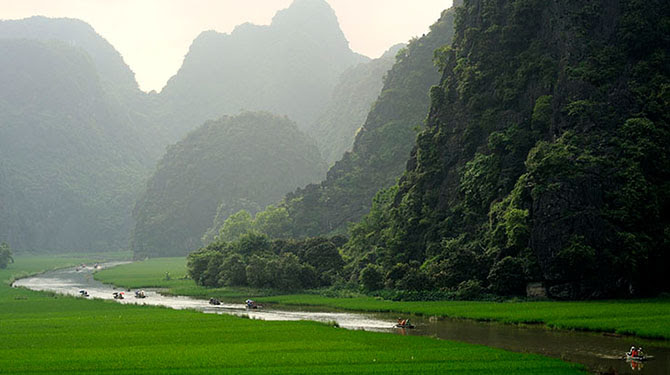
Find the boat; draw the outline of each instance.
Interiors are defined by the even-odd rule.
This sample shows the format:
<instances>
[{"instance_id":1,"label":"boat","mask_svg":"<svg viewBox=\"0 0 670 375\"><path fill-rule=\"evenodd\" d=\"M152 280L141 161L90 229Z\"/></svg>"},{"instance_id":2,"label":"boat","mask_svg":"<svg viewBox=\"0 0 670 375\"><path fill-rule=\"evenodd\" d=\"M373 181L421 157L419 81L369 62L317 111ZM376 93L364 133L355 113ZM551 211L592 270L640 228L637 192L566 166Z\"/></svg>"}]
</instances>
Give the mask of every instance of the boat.
<instances>
[{"instance_id":1,"label":"boat","mask_svg":"<svg viewBox=\"0 0 670 375\"><path fill-rule=\"evenodd\" d=\"M209 303L211 305L219 305L221 304L220 300L214 298L210 298Z\"/></svg>"},{"instance_id":2,"label":"boat","mask_svg":"<svg viewBox=\"0 0 670 375\"><path fill-rule=\"evenodd\" d=\"M80 290L79 292L82 297L88 297L90 296L88 292L85 290Z\"/></svg>"},{"instance_id":3,"label":"boat","mask_svg":"<svg viewBox=\"0 0 670 375\"><path fill-rule=\"evenodd\" d=\"M124 299L124 292L114 292L113 294L113 298L116 299Z\"/></svg>"},{"instance_id":4,"label":"boat","mask_svg":"<svg viewBox=\"0 0 670 375\"><path fill-rule=\"evenodd\" d=\"M395 328L410 329L416 328L415 327L415 326L411 324L403 324L405 325L399 324L397 324L396 323Z\"/></svg>"},{"instance_id":5,"label":"boat","mask_svg":"<svg viewBox=\"0 0 670 375\"><path fill-rule=\"evenodd\" d=\"M146 298L146 294L143 290L139 290L135 292L135 297L138 298L142 298L140 299Z\"/></svg>"},{"instance_id":6,"label":"boat","mask_svg":"<svg viewBox=\"0 0 670 375\"><path fill-rule=\"evenodd\" d=\"M251 300L246 300L245 303L247 309L257 309L262 308L262 306L257 304L255 301Z\"/></svg>"},{"instance_id":7,"label":"boat","mask_svg":"<svg viewBox=\"0 0 670 375\"><path fill-rule=\"evenodd\" d=\"M648 359L648 357L644 355L640 356L633 356L629 353L626 353L625 357L626 361L635 361L640 362L649 360Z\"/></svg>"}]
</instances>

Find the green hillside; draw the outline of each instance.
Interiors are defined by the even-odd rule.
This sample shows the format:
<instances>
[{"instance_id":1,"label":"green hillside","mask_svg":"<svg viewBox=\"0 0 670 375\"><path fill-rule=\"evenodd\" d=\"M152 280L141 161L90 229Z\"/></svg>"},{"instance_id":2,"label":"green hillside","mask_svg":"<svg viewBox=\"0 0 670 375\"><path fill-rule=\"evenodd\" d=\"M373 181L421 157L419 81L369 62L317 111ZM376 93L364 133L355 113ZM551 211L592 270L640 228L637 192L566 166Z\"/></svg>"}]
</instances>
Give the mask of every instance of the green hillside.
<instances>
[{"instance_id":1,"label":"green hillside","mask_svg":"<svg viewBox=\"0 0 670 375\"><path fill-rule=\"evenodd\" d=\"M317 120L314 125L310 127L309 132L317 141L322 154L329 166L339 160L345 152L351 150L357 131L365 121L366 117L379 94L383 86L383 80L386 74L395 62L396 53L405 45L399 44L392 47L379 58L359 64L346 70L341 76L338 83L335 87L327 107Z\"/></svg>"},{"instance_id":2,"label":"green hillside","mask_svg":"<svg viewBox=\"0 0 670 375\"><path fill-rule=\"evenodd\" d=\"M664 273L670 240L670 159L669 151L670 23L670 4L664 1L572 2L470 0L458 14L456 35L453 45L440 49L436 55L443 74L440 86L431 90L431 106L426 129L420 134L400 186L379 196L372 213L356 227L347 249L357 259L356 270L373 263L385 276L386 285L397 288L478 291L483 287L496 294L524 294L527 281L543 282L552 298L599 298L607 296L639 296L669 289L668 280Z\"/></svg>"},{"instance_id":3,"label":"green hillside","mask_svg":"<svg viewBox=\"0 0 670 375\"><path fill-rule=\"evenodd\" d=\"M85 51L57 41L41 42L34 39L0 39L0 108L0 241L6 241L16 250L33 250L88 251L115 250L127 247L132 206L146 171L150 158L141 143L141 137L126 117L122 117L100 81L96 67Z\"/></svg>"},{"instance_id":4,"label":"green hillside","mask_svg":"<svg viewBox=\"0 0 670 375\"><path fill-rule=\"evenodd\" d=\"M243 208L253 213L278 200L289 191L319 179L325 169L317 148L289 119L265 113L254 113L249 112L233 117L224 117L216 121L208 122L188 135L185 139L170 147L160 162L134 212L136 222L133 241L133 247L136 257L152 256L185 255L201 246L201 238L214 223L221 222L231 214Z\"/></svg>"},{"instance_id":5,"label":"green hillside","mask_svg":"<svg viewBox=\"0 0 670 375\"><path fill-rule=\"evenodd\" d=\"M296 237L311 236L334 232L345 232L348 223L357 221L370 210L371 200L379 189L393 185L402 174L416 135L416 130L422 126L429 106L428 90L439 81L439 73L433 62L434 50L451 42L453 32L454 10L448 10L443 13L439 21L431 26L431 31L423 37L410 41L407 47L398 53L396 62L385 78L383 88L355 139L352 151L347 153L331 167L325 180L318 184L312 184L286 196L283 204L288 210L294 231Z\"/></svg>"}]
</instances>

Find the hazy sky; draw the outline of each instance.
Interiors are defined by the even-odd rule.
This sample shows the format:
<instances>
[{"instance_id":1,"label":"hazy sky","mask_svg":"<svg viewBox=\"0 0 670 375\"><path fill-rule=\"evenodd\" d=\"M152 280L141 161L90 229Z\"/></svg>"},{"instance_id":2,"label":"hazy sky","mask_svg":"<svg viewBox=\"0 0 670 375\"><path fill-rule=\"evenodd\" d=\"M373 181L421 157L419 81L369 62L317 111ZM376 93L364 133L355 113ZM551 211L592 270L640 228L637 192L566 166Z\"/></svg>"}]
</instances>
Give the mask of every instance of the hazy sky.
<instances>
[{"instance_id":1,"label":"hazy sky","mask_svg":"<svg viewBox=\"0 0 670 375\"><path fill-rule=\"evenodd\" d=\"M177 72L191 43L200 32L211 29L226 33L231 32L236 25L246 22L262 25L269 24L277 11L288 7L293 0L0 0L0 19L18 19L36 15L77 18L87 22L122 54L126 62L135 73L140 86L144 90L160 90L169 78ZM451 6L452 0L327 0L336 13L342 29L354 51L372 57L378 57L390 46L427 32L429 26L437 20L442 10Z\"/></svg>"}]
</instances>

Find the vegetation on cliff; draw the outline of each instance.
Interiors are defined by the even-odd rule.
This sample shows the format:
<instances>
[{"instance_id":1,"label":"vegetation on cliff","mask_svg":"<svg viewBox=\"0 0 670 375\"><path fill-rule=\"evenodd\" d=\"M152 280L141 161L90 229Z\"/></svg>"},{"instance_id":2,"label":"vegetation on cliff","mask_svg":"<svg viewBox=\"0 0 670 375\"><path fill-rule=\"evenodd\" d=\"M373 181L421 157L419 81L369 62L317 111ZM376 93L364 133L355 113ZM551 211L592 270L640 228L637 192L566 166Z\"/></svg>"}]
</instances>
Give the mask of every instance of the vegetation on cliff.
<instances>
[{"instance_id":1,"label":"vegetation on cliff","mask_svg":"<svg viewBox=\"0 0 670 375\"><path fill-rule=\"evenodd\" d=\"M317 148L289 119L266 113L247 112L234 117L226 117L206 123L175 145L170 146L147 185L147 189L137 204L134 213L136 221L133 240L133 248L136 257L153 256L185 255L201 246L201 238L212 225L223 221L230 215L242 209L255 213L297 187L319 179L325 169Z\"/></svg>"},{"instance_id":2,"label":"vegetation on cliff","mask_svg":"<svg viewBox=\"0 0 670 375\"><path fill-rule=\"evenodd\" d=\"M334 233L344 233L349 223L357 221L370 210L370 202L378 190L393 185L402 174L416 136L417 129L421 128L429 106L428 89L439 81L439 73L433 61L434 50L451 42L453 31L454 10L448 10L443 13L439 21L432 25L429 33L410 42L407 47L398 52L396 62L386 75L383 88L367 117L366 121L356 135L352 151L347 153L331 167L325 180L318 184L311 184L287 195L280 206L285 207L289 215L293 237L306 237Z\"/></svg>"},{"instance_id":3,"label":"vegetation on cliff","mask_svg":"<svg viewBox=\"0 0 670 375\"><path fill-rule=\"evenodd\" d=\"M4 22L0 22L0 140L0 241L11 243L15 250L66 251L117 250L128 246L132 206L141 187L151 159L151 153L142 131L127 110L120 107L114 96L122 92L103 83L100 77L105 76L87 51L56 40L13 39ZM82 38L101 38L91 30L86 29L92 34Z\"/></svg>"},{"instance_id":4,"label":"vegetation on cliff","mask_svg":"<svg viewBox=\"0 0 670 375\"><path fill-rule=\"evenodd\" d=\"M470 0L459 10L455 43L436 52L443 75L440 85L431 89L431 106L427 127L419 136L406 172L397 187L378 194L372 212L354 228L345 252L354 259L352 273L374 266L389 287L423 290L433 288L448 290L485 288L499 294L523 294L526 281L544 281L550 296L558 298L594 298L608 296L637 296L669 289L663 268L668 262L670 186L669 121L670 53L670 5L664 1L570 2Z\"/></svg>"},{"instance_id":5,"label":"vegetation on cliff","mask_svg":"<svg viewBox=\"0 0 670 375\"><path fill-rule=\"evenodd\" d=\"M318 144L325 162L330 166L342 157L345 152L351 150L357 133L382 89L385 75L395 62L396 53L405 45L399 44L392 47L379 58L359 64L346 70L341 76L324 111L309 129L309 134L314 137Z\"/></svg>"}]
</instances>

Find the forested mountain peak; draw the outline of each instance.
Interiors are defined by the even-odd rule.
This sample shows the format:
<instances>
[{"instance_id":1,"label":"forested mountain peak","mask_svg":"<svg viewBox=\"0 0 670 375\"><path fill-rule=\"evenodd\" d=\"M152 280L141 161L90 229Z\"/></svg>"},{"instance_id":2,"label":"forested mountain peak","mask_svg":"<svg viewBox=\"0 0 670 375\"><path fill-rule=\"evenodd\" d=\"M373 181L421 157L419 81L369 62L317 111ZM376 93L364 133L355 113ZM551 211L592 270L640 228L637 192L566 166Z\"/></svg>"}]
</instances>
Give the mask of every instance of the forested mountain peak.
<instances>
[{"instance_id":1,"label":"forested mountain peak","mask_svg":"<svg viewBox=\"0 0 670 375\"><path fill-rule=\"evenodd\" d=\"M178 73L170 79L159 96L167 114L160 120L172 129L176 138L207 120L238 113L242 110L263 110L282 115L288 115L303 130L310 126L322 112L340 75L349 67L369 59L351 51L332 10L323 0L299 1L276 15L271 25L263 26L248 24L240 25L230 34L207 31L200 34L192 44Z\"/></svg>"},{"instance_id":2,"label":"forested mountain peak","mask_svg":"<svg viewBox=\"0 0 670 375\"><path fill-rule=\"evenodd\" d=\"M58 40L82 49L88 53L93 60L103 84L118 86L128 89L137 89L137 84L133 73L124 61L122 57L116 49L87 23L78 19L66 18L49 18L41 16L35 16L19 20L0 20L0 38L7 39L30 39L46 41L53 40Z\"/></svg>"},{"instance_id":3,"label":"forested mountain peak","mask_svg":"<svg viewBox=\"0 0 670 375\"><path fill-rule=\"evenodd\" d=\"M114 250L125 247L128 240L131 208L148 159L144 146L126 117L121 116L116 105L110 103L100 80L97 69L89 55L81 49L58 40L0 39L0 185L0 240L11 242L16 249L45 251L49 250L68 251Z\"/></svg>"},{"instance_id":4,"label":"forested mountain peak","mask_svg":"<svg viewBox=\"0 0 670 375\"><path fill-rule=\"evenodd\" d=\"M367 108L362 122L356 125L357 131L351 152L336 156L330 147L323 147L329 161L340 159L329 169L326 179L319 184L312 184L287 195L283 205L287 208L293 224L294 235L299 237L346 231L347 225L358 220L369 211L372 199L378 190L393 185L403 172L416 136L416 130L421 128L429 107L428 92L431 86L438 83L440 75L433 61L435 50L451 42L454 30L455 8L443 12L428 34L412 40L407 46L396 53L397 57L391 69L386 73L381 90L371 108ZM316 126L314 131L327 133L329 129Z\"/></svg>"},{"instance_id":5,"label":"forested mountain peak","mask_svg":"<svg viewBox=\"0 0 670 375\"><path fill-rule=\"evenodd\" d=\"M357 132L361 127L372 105L377 98L383 86L383 80L389 70L394 65L396 53L406 45L398 44L389 49L379 58L357 64L342 73L325 110L310 128L309 132L317 141L325 161L330 165L340 159L346 151L350 151Z\"/></svg>"},{"instance_id":6,"label":"forested mountain peak","mask_svg":"<svg viewBox=\"0 0 670 375\"><path fill-rule=\"evenodd\" d=\"M148 184L146 192L138 202L134 212L136 220L133 242L133 248L137 257L151 256L184 255L201 246L201 238L210 227L226 219L229 215L242 209L255 213L297 187L321 178L325 168L317 148L310 139L297 129L296 124L287 118L263 112L245 112L236 116L225 116L215 121L209 121L187 135L183 140L169 147Z\"/></svg>"}]
</instances>

